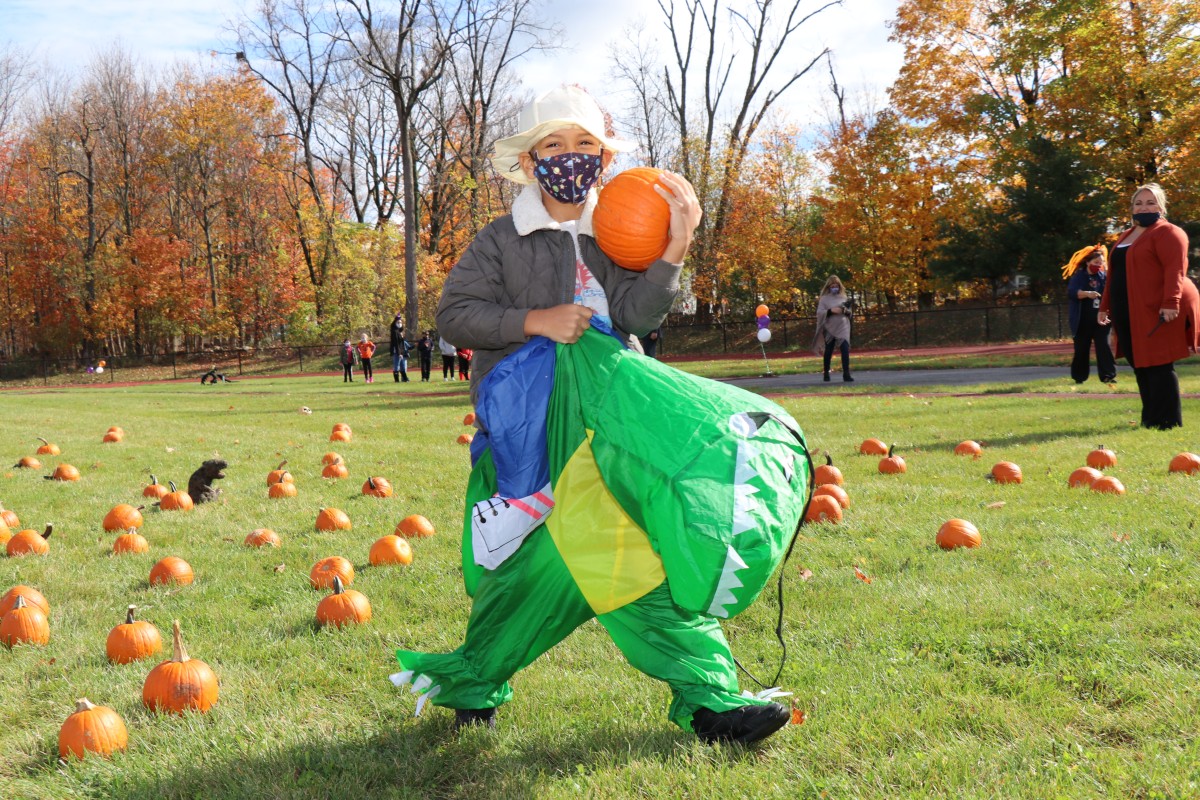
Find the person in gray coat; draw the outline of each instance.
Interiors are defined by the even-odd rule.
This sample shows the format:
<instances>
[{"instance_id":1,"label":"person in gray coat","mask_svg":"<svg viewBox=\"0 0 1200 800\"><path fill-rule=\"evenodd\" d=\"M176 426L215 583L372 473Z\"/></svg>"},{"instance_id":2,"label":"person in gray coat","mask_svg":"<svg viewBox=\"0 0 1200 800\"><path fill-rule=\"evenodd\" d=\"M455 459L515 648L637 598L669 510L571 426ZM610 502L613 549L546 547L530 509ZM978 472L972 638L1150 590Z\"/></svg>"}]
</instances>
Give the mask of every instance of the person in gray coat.
<instances>
[{"instance_id":1,"label":"person in gray coat","mask_svg":"<svg viewBox=\"0 0 1200 800\"><path fill-rule=\"evenodd\" d=\"M816 354L823 356L823 380L829 383L832 355L835 348L840 350L843 382L854 382L849 369L850 355L850 301L839 278L832 274L823 285L817 308L816 329L812 348Z\"/></svg>"}]
</instances>

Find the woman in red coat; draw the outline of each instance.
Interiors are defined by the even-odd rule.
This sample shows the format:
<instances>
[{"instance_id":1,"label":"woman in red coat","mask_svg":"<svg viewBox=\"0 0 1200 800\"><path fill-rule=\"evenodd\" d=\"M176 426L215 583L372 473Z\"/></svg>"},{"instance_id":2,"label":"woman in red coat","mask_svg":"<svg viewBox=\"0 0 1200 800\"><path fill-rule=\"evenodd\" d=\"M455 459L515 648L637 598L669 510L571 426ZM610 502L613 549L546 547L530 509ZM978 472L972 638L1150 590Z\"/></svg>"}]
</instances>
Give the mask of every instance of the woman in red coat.
<instances>
[{"instance_id":1,"label":"woman in red coat","mask_svg":"<svg viewBox=\"0 0 1200 800\"><path fill-rule=\"evenodd\" d=\"M1182 426L1180 390L1173 363L1200 348L1200 294L1186 274L1188 241L1184 231L1166 221L1167 202L1161 186L1152 183L1136 189L1132 203L1134 226L1122 235L1111 252L1109 276L1101 301L1098 323L1112 322L1117 341L1116 356L1124 356L1134 370L1142 402L1142 427L1166 429Z\"/></svg>"}]
</instances>

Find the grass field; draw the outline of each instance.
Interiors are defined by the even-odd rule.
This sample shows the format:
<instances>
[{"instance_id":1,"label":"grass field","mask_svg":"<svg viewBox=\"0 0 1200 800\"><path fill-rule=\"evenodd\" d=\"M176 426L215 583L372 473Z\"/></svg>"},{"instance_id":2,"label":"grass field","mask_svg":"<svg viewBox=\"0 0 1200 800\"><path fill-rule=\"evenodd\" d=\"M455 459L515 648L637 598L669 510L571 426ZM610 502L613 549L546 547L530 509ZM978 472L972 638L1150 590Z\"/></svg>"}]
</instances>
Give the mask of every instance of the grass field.
<instances>
[{"instance_id":1,"label":"grass field","mask_svg":"<svg viewBox=\"0 0 1200 800\"><path fill-rule=\"evenodd\" d=\"M4 465L34 452L41 435L62 446L62 457L84 473L78 483L44 481L43 471L0 470L0 501L32 528L55 522L49 557L0 558L0 592L19 582L40 588L52 604L50 644L0 651L0 798L902 797L1200 797L1200 478L1166 474L1172 454L1200 450L1200 400L1184 400L1185 429L1158 433L1139 429L1137 394L1093 398L1070 395L1064 380L1040 389L1060 395L881 396L839 393L780 401L804 426L812 447L830 451L844 473L852 504L840 526L807 527L784 571L786 662L781 680L808 717L756 748L706 747L666 722L667 690L626 666L601 626L590 622L514 679L515 701L501 709L499 728L452 735L452 714L436 707L413 720L413 697L390 686L396 646L452 650L461 640L469 608L459 577L460 502L468 471L467 449L454 443L469 407L463 384L342 384L331 378L253 380L211 388L192 384L0 393ZM219 703L206 715L159 716L141 707L141 684L156 659L118 667L106 662L103 641L131 602L165 634L179 618L190 654L209 663L221 680ZM223 500L186 513L145 510L149 554L115 557L100 520L115 503L136 501L149 474L183 483L201 461L217 454L229 462ZM318 630L307 572L316 559L337 553L352 560L375 617L357 629ZM57 729L81 696L119 711L130 730L128 753L64 765L57 760ZM773 585L749 611L725 625L736 656L764 680L778 666ZM410 512L428 516L439 534L413 543L415 562L407 568L371 568L367 548ZM1066 489L1066 477L1099 442L1117 451L1125 497ZM973 520L984 536L978 550L942 552L933 543L938 526L951 516ZM194 585L171 590L148 586L150 565L165 555L183 556L197 571ZM909 462L906 476L883 476L856 445L868 435L894 442ZM264 476L286 457L300 496L268 501ZM338 535L313 531L317 509L330 504L347 511L355 527ZM1022 465L1025 483L998 487L983 477L999 459ZM283 539L279 550L247 550L241 540L255 527L272 527ZM319 478L322 453L343 453L352 477L337 483ZM368 475L387 476L398 489L392 499L366 498L358 490ZM953 444L968 437L986 444L979 462L952 456ZM353 425L354 442L332 446L327 434L336 421ZM124 443L100 444L110 424L127 430ZM1197 391L1200 377L1188 372L1184 391Z\"/></svg>"}]
</instances>

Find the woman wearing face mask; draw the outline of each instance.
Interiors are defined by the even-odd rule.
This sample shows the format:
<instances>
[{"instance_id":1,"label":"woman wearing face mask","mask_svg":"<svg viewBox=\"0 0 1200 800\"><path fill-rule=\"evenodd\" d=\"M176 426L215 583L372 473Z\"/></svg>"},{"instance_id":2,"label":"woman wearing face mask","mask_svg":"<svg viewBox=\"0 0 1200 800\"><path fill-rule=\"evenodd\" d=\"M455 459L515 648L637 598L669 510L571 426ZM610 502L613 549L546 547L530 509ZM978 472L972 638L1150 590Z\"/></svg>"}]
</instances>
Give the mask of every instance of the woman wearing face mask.
<instances>
[{"instance_id":1,"label":"woman wearing face mask","mask_svg":"<svg viewBox=\"0 0 1200 800\"><path fill-rule=\"evenodd\" d=\"M1084 383L1090 374L1089 352L1094 346L1100 382L1111 384L1116 380L1115 360L1108 342L1110 326L1097 323L1100 303L1107 277L1107 248L1103 245L1084 247L1076 252L1063 269L1064 278L1068 279L1069 323L1074 339L1074 355L1071 367L1071 376L1076 383Z\"/></svg>"},{"instance_id":2,"label":"woman wearing face mask","mask_svg":"<svg viewBox=\"0 0 1200 800\"><path fill-rule=\"evenodd\" d=\"M813 349L816 354L823 356L823 380L829 383L832 355L835 349L840 349L843 382L853 382L849 367L850 312L847 306L849 299L838 276L830 276L822 287L817 310L816 330L813 342Z\"/></svg>"},{"instance_id":3,"label":"woman wearing face mask","mask_svg":"<svg viewBox=\"0 0 1200 800\"><path fill-rule=\"evenodd\" d=\"M1161 186L1151 183L1136 189L1132 201L1133 227L1123 233L1113 248L1108 280L1101 298L1098 321L1102 325L1111 322L1116 334L1118 358L1123 355L1134 370L1142 402L1141 426L1165 430L1182 425L1180 390L1173 363L1200 347L1197 323L1200 318L1200 294L1186 274L1188 241L1184 231L1166 221L1167 201Z\"/></svg>"}]
</instances>

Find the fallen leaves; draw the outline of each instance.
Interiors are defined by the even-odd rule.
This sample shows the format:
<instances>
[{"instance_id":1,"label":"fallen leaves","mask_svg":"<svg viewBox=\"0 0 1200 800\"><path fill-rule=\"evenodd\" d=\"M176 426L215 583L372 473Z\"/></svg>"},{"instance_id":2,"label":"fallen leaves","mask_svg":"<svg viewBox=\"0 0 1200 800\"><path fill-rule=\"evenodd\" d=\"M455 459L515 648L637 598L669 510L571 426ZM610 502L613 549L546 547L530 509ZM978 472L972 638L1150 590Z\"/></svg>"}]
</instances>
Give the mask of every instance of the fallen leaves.
<instances>
[{"instance_id":1,"label":"fallen leaves","mask_svg":"<svg viewBox=\"0 0 1200 800\"><path fill-rule=\"evenodd\" d=\"M802 725L806 720L806 714L803 709L793 704L791 711L791 715L790 724L795 725Z\"/></svg>"},{"instance_id":2,"label":"fallen leaves","mask_svg":"<svg viewBox=\"0 0 1200 800\"><path fill-rule=\"evenodd\" d=\"M799 567L799 575L802 581L810 581L813 577L813 572L805 567Z\"/></svg>"},{"instance_id":3,"label":"fallen leaves","mask_svg":"<svg viewBox=\"0 0 1200 800\"><path fill-rule=\"evenodd\" d=\"M1127 533L1123 534L1119 534L1116 532L1111 532L1111 536L1114 542L1127 542L1131 540L1131 535Z\"/></svg>"},{"instance_id":4,"label":"fallen leaves","mask_svg":"<svg viewBox=\"0 0 1200 800\"><path fill-rule=\"evenodd\" d=\"M872 579L867 575L856 565L854 565L854 569L855 577L864 582L868 584L872 583Z\"/></svg>"},{"instance_id":5,"label":"fallen leaves","mask_svg":"<svg viewBox=\"0 0 1200 800\"><path fill-rule=\"evenodd\" d=\"M1006 506L1006 501L997 501L985 505L984 508L991 509L998 509L1002 508Z\"/></svg>"}]
</instances>

